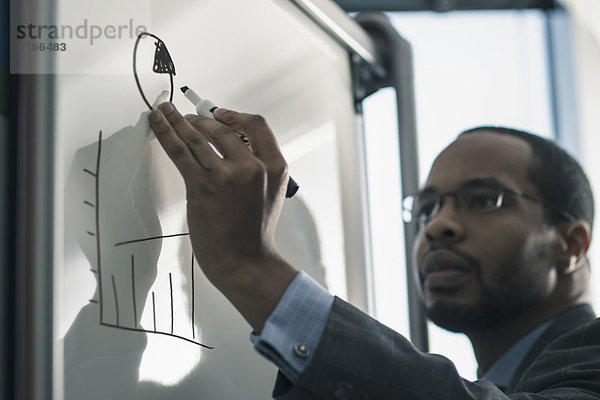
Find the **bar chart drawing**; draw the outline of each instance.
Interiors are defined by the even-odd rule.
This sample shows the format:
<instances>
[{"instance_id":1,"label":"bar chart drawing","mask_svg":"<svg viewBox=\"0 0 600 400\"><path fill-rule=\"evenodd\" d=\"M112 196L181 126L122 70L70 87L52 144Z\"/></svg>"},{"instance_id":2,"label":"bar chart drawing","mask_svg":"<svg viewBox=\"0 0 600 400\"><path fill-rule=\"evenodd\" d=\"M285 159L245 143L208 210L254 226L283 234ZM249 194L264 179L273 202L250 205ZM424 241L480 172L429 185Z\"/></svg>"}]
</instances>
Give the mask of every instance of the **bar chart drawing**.
<instances>
[{"instance_id":1,"label":"bar chart drawing","mask_svg":"<svg viewBox=\"0 0 600 400\"><path fill-rule=\"evenodd\" d=\"M97 299L89 299L90 303L97 304L99 308L99 325L111 328L150 334L163 335L182 340L204 348L211 349L215 348L199 342L196 338L195 313L194 255L192 251L190 265L186 268L191 288L187 294L189 300L189 327L186 333L175 332L175 323L173 277L172 273L168 272L168 282L155 282L169 292L168 300L170 313L168 327L158 326L157 321L157 297L154 289L147 293L151 299L152 315L152 328L143 327L140 323L141 311L135 295L140 295L136 284L139 266L134 251L128 252L129 258L123 265L128 264L127 274L121 273L118 277L113 273L103 270L103 249L112 248L121 250L141 242L180 239L190 235L186 232L137 238L113 243L109 246L102 242L110 239L102 237L101 222L101 216L102 207L100 194L101 186L102 132L98 135L95 169L83 168L83 173L87 174L93 181L93 200L87 199L82 201L93 214L94 229L84 231L95 243L96 256L95 265L91 269L97 280ZM131 289L119 294L117 286L124 285L125 276ZM108 322L107 313L107 305L109 296L114 306L110 311L113 316ZM132 315L125 318L121 310L127 304L127 309L132 311Z\"/></svg>"}]
</instances>

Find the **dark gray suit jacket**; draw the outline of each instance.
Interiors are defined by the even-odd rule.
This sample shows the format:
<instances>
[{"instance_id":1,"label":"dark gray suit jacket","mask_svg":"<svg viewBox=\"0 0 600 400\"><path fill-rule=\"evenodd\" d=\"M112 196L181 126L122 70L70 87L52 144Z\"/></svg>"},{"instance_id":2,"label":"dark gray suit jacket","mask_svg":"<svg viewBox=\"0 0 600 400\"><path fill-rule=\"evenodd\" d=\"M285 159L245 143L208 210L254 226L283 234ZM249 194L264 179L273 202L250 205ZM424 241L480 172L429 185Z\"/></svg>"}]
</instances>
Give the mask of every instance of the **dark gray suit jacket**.
<instances>
[{"instance_id":1,"label":"dark gray suit jacket","mask_svg":"<svg viewBox=\"0 0 600 400\"><path fill-rule=\"evenodd\" d=\"M551 324L542 334L533 345L524 357L517 369L510 384L506 389L507 394L515 392L517 386L526 371L545 348L552 342L566 333L578 327L591 322L596 318L591 306L588 304L581 304L565 310L556 316L555 320Z\"/></svg>"},{"instance_id":2,"label":"dark gray suit jacket","mask_svg":"<svg viewBox=\"0 0 600 400\"><path fill-rule=\"evenodd\" d=\"M509 397L490 382L482 381L469 382L460 377L451 361L441 356L419 352L402 336L367 316L347 303L336 298L322 338L310 364L293 387L280 373L273 394L275 398L284 400L301 399L364 400L371 399L410 400L559 400L600 400L600 319L585 324L585 306L567 318L584 324L557 339L551 337L553 331L559 336L565 328L561 325L552 324L533 347L524 361L533 360L531 365L518 372L520 380L515 393ZM546 348L544 341L551 342Z\"/></svg>"}]
</instances>

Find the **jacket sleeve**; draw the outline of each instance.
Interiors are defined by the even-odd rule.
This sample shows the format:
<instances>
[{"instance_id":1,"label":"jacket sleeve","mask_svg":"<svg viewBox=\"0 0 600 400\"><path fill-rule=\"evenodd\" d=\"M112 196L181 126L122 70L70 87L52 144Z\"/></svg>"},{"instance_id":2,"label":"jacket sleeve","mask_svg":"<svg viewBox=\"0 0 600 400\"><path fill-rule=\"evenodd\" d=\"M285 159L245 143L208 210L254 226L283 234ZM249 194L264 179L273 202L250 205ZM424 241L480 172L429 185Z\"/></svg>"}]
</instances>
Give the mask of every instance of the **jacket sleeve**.
<instances>
[{"instance_id":1,"label":"jacket sleeve","mask_svg":"<svg viewBox=\"0 0 600 400\"><path fill-rule=\"evenodd\" d=\"M460 378L452 362L444 357L420 352L407 340L401 335L379 323L340 299L336 298L322 338L312 360L293 387L280 374L273 396L278 399L330 399L334 400L351 399L390 399L430 400L443 399L454 400L483 399L492 400L509 399L494 384L483 381L472 383Z\"/></svg>"},{"instance_id":2,"label":"jacket sleeve","mask_svg":"<svg viewBox=\"0 0 600 400\"><path fill-rule=\"evenodd\" d=\"M294 386L280 374L273 394L276 399L288 400L297 399L366 400L370 399L409 400L539 400L562 399L577 400L600 399L597 385L600 385L599 346L600 331L595 338L585 334L590 346L596 352L579 371L573 371L574 377L561 385L564 364L558 364L552 352L543 354L526 375L527 381L522 381L521 388L532 392L507 396L491 383L484 381L470 382L461 378L451 361L441 356L420 352L404 337L374 320L340 299L336 298L322 338L311 362ZM568 353L581 342L582 337L569 339L555 345L556 351ZM597 383L586 383L588 379L594 379Z\"/></svg>"}]
</instances>

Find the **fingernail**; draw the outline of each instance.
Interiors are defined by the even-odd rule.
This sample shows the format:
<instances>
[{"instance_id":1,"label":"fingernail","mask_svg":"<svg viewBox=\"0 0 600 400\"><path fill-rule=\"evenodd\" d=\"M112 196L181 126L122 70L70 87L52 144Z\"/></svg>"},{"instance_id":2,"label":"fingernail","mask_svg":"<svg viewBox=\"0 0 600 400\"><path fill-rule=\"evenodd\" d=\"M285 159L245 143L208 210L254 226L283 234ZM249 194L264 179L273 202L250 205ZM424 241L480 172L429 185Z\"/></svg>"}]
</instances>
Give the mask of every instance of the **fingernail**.
<instances>
[{"instance_id":1,"label":"fingernail","mask_svg":"<svg viewBox=\"0 0 600 400\"><path fill-rule=\"evenodd\" d=\"M172 103L168 102L167 102L160 104L158 108L165 114L163 115L167 115L173 112L175 109Z\"/></svg>"},{"instance_id":2,"label":"fingernail","mask_svg":"<svg viewBox=\"0 0 600 400\"><path fill-rule=\"evenodd\" d=\"M149 117L151 122L153 123L157 123L161 121L162 117L162 113L158 110L154 110L150 113Z\"/></svg>"},{"instance_id":3,"label":"fingernail","mask_svg":"<svg viewBox=\"0 0 600 400\"><path fill-rule=\"evenodd\" d=\"M191 120L199 116L196 115L194 114L188 114L184 115L184 117L186 120Z\"/></svg>"},{"instance_id":4,"label":"fingernail","mask_svg":"<svg viewBox=\"0 0 600 400\"><path fill-rule=\"evenodd\" d=\"M216 117L227 117L227 114L233 112L230 110L225 108L219 107L214 110L213 115Z\"/></svg>"}]
</instances>

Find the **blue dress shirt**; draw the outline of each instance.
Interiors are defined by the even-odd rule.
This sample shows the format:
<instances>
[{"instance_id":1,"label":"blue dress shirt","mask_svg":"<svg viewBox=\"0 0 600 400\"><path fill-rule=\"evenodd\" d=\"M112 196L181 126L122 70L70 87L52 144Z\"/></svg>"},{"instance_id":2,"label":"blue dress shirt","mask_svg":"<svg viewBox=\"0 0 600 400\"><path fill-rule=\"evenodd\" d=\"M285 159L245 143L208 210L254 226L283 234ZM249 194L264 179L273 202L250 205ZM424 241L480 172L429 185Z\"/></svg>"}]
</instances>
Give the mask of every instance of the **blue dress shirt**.
<instances>
[{"instance_id":1,"label":"blue dress shirt","mask_svg":"<svg viewBox=\"0 0 600 400\"><path fill-rule=\"evenodd\" d=\"M538 339L554 320L554 319L549 320L528 333L508 349L488 370L488 371L478 379L490 381L504 391L509 385L519 365L527 353Z\"/></svg>"},{"instance_id":2,"label":"blue dress shirt","mask_svg":"<svg viewBox=\"0 0 600 400\"><path fill-rule=\"evenodd\" d=\"M281 371L290 381L294 383L309 363L322 335L334 301L334 297L302 270L288 286L276 308L266 322L260 334L250 333L250 339L258 352L276 364Z\"/></svg>"}]
</instances>

